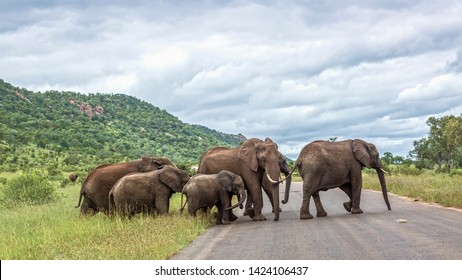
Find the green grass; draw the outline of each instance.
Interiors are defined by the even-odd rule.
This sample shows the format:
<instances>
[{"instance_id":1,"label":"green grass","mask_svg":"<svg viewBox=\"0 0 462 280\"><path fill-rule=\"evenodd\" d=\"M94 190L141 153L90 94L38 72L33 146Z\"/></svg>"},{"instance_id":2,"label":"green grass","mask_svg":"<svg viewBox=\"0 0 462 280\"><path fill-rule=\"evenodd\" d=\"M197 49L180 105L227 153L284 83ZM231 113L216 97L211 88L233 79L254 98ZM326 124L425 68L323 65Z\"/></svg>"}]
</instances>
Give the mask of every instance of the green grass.
<instances>
[{"instance_id":1,"label":"green grass","mask_svg":"<svg viewBox=\"0 0 462 280\"><path fill-rule=\"evenodd\" d=\"M430 203L437 203L447 207L453 207L462 208L462 176L458 175L451 176L447 174L437 174L431 171L427 171L420 175L386 175L387 188L389 192L399 195L413 198ZM363 174L363 187L375 190L381 190L379 181L377 175L368 172Z\"/></svg>"},{"instance_id":2,"label":"green grass","mask_svg":"<svg viewBox=\"0 0 462 280\"><path fill-rule=\"evenodd\" d=\"M49 260L60 259L80 260L85 259L122 260L167 259L185 247L201 234L214 222L212 217L203 217L191 218L187 213L179 214L180 196L176 193L172 198L169 216L149 216L137 215L130 220L124 220L119 218L111 219L102 214L84 218L79 216L79 209L74 208L78 199L80 184L72 183L63 188L58 180L53 183L59 196L58 201L41 205L29 205L19 204L15 207L0 205L0 259L6 260L11 259ZM438 203L447 206L462 208L462 176L458 175L451 176L444 174L436 174L432 172L425 172L420 175L387 175L386 179L389 192L415 198L422 201ZM380 190L379 182L376 175L366 171L363 175L363 184L364 188ZM3 172L0 176L9 180L13 178L13 174ZM0 200L3 196L3 190L4 186L0 183ZM292 180L300 182L302 178L296 177Z\"/></svg>"},{"instance_id":3,"label":"green grass","mask_svg":"<svg viewBox=\"0 0 462 280\"><path fill-rule=\"evenodd\" d=\"M12 208L0 207L0 259L29 259L34 260L53 259L70 259L74 260L87 259L100 259L109 260L122 259L126 260L167 259L190 243L200 234L205 231L211 222L211 217L190 218L185 212L182 216L179 212L180 199L179 195L174 195L171 204L171 214L167 216L157 217L137 215L129 221L119 218L111 219L102 214L98 214L92 217L83 218L79 216L79 209L74 208L78 199L79 185L63 188L56 187L61 198L56 202L38 206L29 205Z\"/></svg>"}]
</instances>

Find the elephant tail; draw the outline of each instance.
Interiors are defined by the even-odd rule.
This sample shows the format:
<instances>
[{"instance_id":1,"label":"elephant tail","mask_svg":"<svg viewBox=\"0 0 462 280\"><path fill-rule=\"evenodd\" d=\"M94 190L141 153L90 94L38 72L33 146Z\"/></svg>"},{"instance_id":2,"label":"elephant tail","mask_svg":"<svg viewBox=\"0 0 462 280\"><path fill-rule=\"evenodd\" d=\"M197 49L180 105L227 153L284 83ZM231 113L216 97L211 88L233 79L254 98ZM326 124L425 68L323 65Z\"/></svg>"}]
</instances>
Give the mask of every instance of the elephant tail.
<instances>
[{"instance_id":1,"label":"elephant tail","mask_svg":"<svg viewBox=\"0 0 462 280\"><path fill-rule=\"evenodd\" d=\"M84 195L84 188L82 185L82 188L80 192L78 203L75 207L75 208L79 208L81 204L82 200L82 198Z\"/></svg>"},{"instance_id":2,"label":"elephant tail","mask_svg":"<svg viewBox=\"0 0 462 280\"><path fill-rule=\"evenodd\" d=\"M85 194L85 190L87 183L88 179L89 181L90 175L89 177L88 175L82 184L81 189L80 188L79 200L77 206L75 206L75 208L79 208L81 204L82 200L82 198Z\"/></svg>"},{"instance_id":3,"label":"elephant tail","mask_svg":"<svg viewBox=\"0 0 462 280\"><path fill-rule=\"evenodd\" d=\"M188 196L186 195L186 200L184 204L183 203L183 196L186 194L184 193L182 191L181 196L180 204L181 206L180 213L183 213L185 207L188 201Z\"/></svg>"},{"instance_id":4,"label":"elephant tail","mask_svg":"<svg viewBox=\"0 0 462 280\"><path fill-rule=\"evenodd\" d=\"M109 194L109 216L113 216L114 212L115 214L116 207L113 192L112 194L112 190Z\"/></svg>"}]
</instances>

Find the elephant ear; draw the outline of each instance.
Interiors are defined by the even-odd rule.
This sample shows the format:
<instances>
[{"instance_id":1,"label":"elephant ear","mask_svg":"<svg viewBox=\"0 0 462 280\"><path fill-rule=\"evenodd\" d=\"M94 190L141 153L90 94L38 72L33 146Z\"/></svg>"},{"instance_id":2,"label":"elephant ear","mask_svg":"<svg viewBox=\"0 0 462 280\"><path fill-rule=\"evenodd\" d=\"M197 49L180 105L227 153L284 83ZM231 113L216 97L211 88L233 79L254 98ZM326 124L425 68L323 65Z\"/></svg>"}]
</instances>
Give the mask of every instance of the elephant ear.
<instances>
[{"instance_id":1,"label":"elephant ear","mask_svg":"<svg viewBox=\"0 0 462 280\"><path fill-rule=\"evenodd\" d=\"M222 187L228 192L232 192L233 177L230 172L226 171L222 171L217 174L217 178L218 184Z\"/></svg>"},{"instance_id":2,"label":"elephant ear","mask_svg":"<svg viewBox=\"0 0 462 280\"><path fill-rule=\"evenodd\" d=\"M364 141L359 139L355 139L354 141L353 139L352 145L353 153L356 159L362 163L365 167L370 168L372 167L371 157L369 151L368 143Z\"/></svg>"},{"instance_id":3,"label":"elephant ear","mask_svg":"<svg viewBox=\"0 0 462 280\"><path fill-rule=\"evenodd\" d=\"M138 166L140 172L146 172L155 169L150 169L151 162L151 158L149 157L142 157L142 158Z\"/></svg>"},{"instance_id":4,"label":"elephant ear","mask_svg":"<svg viewBox=\"0 0 462 280\"><path fill-rule=\"evenodd\" d=\"M164 167L160 172L159 177L160 181L171 189L172 191L177 192L181 192L182 190L180 174L175 170L171 168Z\"/></svg>"},{"instance_id":5,"label":"elephant ear","mask_svg":"<svg viewBox=\"0 0 462 280\"><path fill-rule=\"evenodd\" d=\"M160 166L168 165L176 167L174 163L169 160L169 158L165 157L153 157L152 160L153 164L157 164L155 165Z\"/></svg>"},{"instance_id":6,"label":"elephant ear","mask_svg":"<svg viewBox=\"0 0 462 280\"><path fill-rule=\"evenodd\" d=\"M250 139L246 141L241 145L241 146L238 153L238 157L242 160L249 166L252 171L256 172L258 169L258 162L256 152L255 143L258 142L262 142L261 140L257 139Z\"/></svg>"}]
</instances>

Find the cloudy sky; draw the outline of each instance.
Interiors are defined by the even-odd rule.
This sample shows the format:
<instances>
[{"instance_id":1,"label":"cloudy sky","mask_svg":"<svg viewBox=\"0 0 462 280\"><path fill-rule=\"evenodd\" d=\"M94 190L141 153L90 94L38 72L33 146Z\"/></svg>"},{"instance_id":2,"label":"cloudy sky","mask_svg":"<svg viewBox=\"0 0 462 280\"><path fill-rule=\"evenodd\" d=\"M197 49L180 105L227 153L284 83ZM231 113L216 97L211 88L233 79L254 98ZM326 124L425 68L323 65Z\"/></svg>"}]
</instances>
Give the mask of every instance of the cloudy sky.
<instances>
[{"instance_id":1,"label":"cloudy sky","mask_svg":"<svg viewBox=\"0 0 462 280\"><path fill-rule=\"evenodd\" d=\"M14 85L36 91L69 90L81 92L123 93L135 96L171 113L185 122L204 125L226 133L241 133L248 137L271 138L278 143L281 151L292 158L296 158L301 148L313 140L335 137L339 139L360 138L376 144L380 151L405 156L413 147L412 142L426 135L428 128L425 123L428 117L462 113L462 2L457 0L425 1L397 0L364 1L173 1L130 0L122 1L86 0L34 0L14 1L0 0L0 78Z\"/></svg>"}]
</instances>

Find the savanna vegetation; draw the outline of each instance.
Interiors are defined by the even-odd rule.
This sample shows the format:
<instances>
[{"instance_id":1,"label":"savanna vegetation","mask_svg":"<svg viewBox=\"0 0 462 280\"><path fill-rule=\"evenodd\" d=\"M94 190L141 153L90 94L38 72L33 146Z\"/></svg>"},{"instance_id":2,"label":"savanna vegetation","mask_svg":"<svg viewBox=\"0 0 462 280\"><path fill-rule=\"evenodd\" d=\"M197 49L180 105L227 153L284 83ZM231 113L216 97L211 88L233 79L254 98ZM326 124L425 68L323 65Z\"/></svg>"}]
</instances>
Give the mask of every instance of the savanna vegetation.
<instances>
[{"instance_id":1,"label":"savanna vegetation","mask_svg":"<svg viewBox=\"0 0 462 280\"><path fill-rule=\"evenodd\" d=\"M63 171L84 172L101 163L129 161L145 155L165 155L179 165L189 165L196 162L206 149L217 146L237 146L244 139L242 135L225 134L202 126L186 124L167 112L139 99L122 94L92 94L86 95L78 93L50 91L42 93L18 88L0 80L0 171L14 171L37 167L44 169Z\"/></svg>"},{"instance_id":2,"label":"savanna vegetation","mask_svg":"<svg viewBox=\"0 0 462 280\"><path fill-rule=\"evenodd\" d=\"M213 218L204 216L192 219L186 214L179 214L180 195L174 195L171 202L171 213L165 217L145 217L139 214L130 220L112 219L100 213L92 217L82 218L76 208L80 186L89 171L101 163L128 161L147 155L169 156L179 167L186 169L197 163L200 156L206 149L217 146L237 146L244 139L242 135L229 135L200 126L187 124L163 110L133 97L121 94L92 94L86 95L70 92L33 92L15 87L0 80L0 225L0 259L165 259L182 249L214 222ZM387 184L390 192L411 197L423 201L462 208L462 116L445 116L440 118L430 117L426 124L430 127L428 136L414 142L414 150L404 157L385 152L381 158L384 169L388 171ZM379 183L374 172L370 170L364 170L364 187L379 190ZM70 172L80 176L74 184L67 178Z\"/></svg>"}]
</instances>

